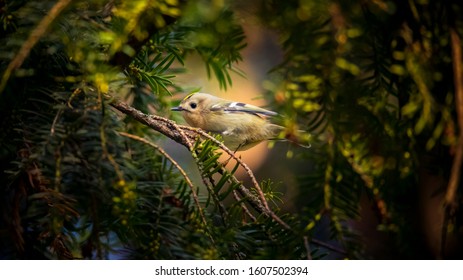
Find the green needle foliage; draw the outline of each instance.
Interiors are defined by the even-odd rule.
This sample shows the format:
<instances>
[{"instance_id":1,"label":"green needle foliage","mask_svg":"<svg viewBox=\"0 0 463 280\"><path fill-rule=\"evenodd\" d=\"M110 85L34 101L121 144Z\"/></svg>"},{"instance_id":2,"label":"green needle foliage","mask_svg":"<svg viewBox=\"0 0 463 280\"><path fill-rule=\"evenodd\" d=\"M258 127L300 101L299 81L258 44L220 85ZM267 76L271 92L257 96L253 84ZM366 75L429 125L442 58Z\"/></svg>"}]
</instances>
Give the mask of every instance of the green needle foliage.
<instances>
[{"instance_id":1,"label":"green needle foliage","mask_svg":"<svg viewBox=\"0 0 463 280\"><path fill-rule=\"evenodd\" d=\"M361 206L376 213L378 228L394 241L387 243L394 246L393 258L426 258L433 255L424 248L423 234L416 219L427 219L417 212L418 197L428 187L432 189L425 202L440 194L440 208L434 210L441 218L428 221L436 230L434 256L458 255L458 249L447 250L446 237L459 238L458 230L460 213L453 208L460 200L459 191L454 193L456 197L454 202L442 199L448 182L460 177L460 169L452 180L449 175L457 143L457 127L463 120L455 114L455 102L461 107L455 82L461 79L461 72L454 77L454 67L461 64L461 58L451 57L456 49L461 49L461 42L450 39L452 31L458 38L462 35L461 4L455 1L374 1L362 3L355 1L262 1L261 16L266 24L278 31L285 54L283 63L274 69L272 82L266 82L271 100L292 119L288 127L298 126L311 132L315 147L302 156L312 159L315 165L308 175L301 177L301 198L307 209L303 213L307 219L305 229L311 233L314 227L328 220L331 236L351 252L362 252L357 249L359 235L353 233L348 221L358 219ZM427 187L425 178L432 178L442 182ZM370 199L368 205L361 204L362 194ZM387 242L382 238L373 242ZM453 205L449 216L449 203Z\"/></svg>"},{"instance_id":2,"label":"green needle foliage","mask_svg":"<svg viewBox=\"0 0 463 280\"><path fill-rule=\"evenodd\" d=\"M445 187L460 177L451 174L455 156L463 146L459 141L463 119L454 108L462 99L455 69L462 66L460 39L463 33L460 3L449 1L266 1L255 3L195 0L107 0L47 1L0 0L0 166L0 259L294 259L390 257L397 258L454 257L459 251L448 249L447 240L458 239L461 228L460 190ZM179 126L161 116L170 116L173 96L187 91L174 78L185 71L184 62L189 55L201 57L210 79L217 79L223 90L232 86L231 72L242 74L236 66L247 43L239 16L243 4L265 26L277 34L285 59L269 73L264 96L284 118L288 139L310 138L312 148L298 150L297 156L313 163L299 178L297 212L287 214L280 209L284 200L275 183L265 178L256 179L245 163L220 144L220 139L197 130ZM431 189L442 196L440 247L432 254L424 250L416 214L417 198L428 176L442 181ZM380 241L394 247L394 255L376 255L364 248L368 238L356 224L366 213L374 212L376 229L388 237ZM157 144L167 137L174 139L190 152L196 166L191 170L177 162ZM251 183L236 179L236 171L243 167ZM219 158L223 153L230 157L227 169ZM199 172L201 184L190 179L191 172Z\"/></svg>"}]
</instances>

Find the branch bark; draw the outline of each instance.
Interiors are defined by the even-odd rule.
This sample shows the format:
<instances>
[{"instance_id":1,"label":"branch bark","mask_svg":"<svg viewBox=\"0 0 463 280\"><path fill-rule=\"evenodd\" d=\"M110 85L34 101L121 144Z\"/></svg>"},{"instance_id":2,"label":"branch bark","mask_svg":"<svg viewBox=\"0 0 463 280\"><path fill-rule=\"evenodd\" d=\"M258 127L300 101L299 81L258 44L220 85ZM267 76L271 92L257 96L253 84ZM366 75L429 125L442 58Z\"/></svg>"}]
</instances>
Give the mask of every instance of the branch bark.
<instances>
[{"instance_id":1,"label":"branch bark","mask_svg":"<svg viewBox=\"0 0 463 280\"><path fill-rule=\"evenodd\" d=\"M455 154L453 161L448 185L444 201L444 211L443 222L441 230L440 247L440 257L442 260L445 256L445 252L447 235L447 229L449 221L454 214L458 205L456 195L460 181L463 156L463 81L462 62L461 41L457 32L453 27L450 31L454 79L455 103L455 107L457 115L457 120L459 131L457 141L454 146Z\"/></svg>"},{"instance_id":2,"label":"branch bark","mask_svg":"<svg viewBox=\"0 0 463 280\"><path fill-rule=\"evenodd\" d=\"M159 132L170 138L176 142L183 145L191 151L191 143L195 140L194 136L185 134L181 132L176 123L168 119L159 116L153 115L147 115L123 102L119 101L114 101L109 104L118 110L123 113L132 117L138 121Z\"/></svg>"},{"instance_id":3,"label":"branch bark","mask_svg":"<svg viewBox=\"0 0 463 280\"><path fill-rule=\"evenodd\" d=\"M445 198L445 204L453 211L457 204L456 199L456 194L460 180L461 170L463 158L463 81L462 62L461 41L459 35L453 27L450 31L452 50L455 94L455 104L457 115L457 120L459 129L458 138L455 148L455 156L453 162L448 186Z\"/></svg>"}]
</instances>

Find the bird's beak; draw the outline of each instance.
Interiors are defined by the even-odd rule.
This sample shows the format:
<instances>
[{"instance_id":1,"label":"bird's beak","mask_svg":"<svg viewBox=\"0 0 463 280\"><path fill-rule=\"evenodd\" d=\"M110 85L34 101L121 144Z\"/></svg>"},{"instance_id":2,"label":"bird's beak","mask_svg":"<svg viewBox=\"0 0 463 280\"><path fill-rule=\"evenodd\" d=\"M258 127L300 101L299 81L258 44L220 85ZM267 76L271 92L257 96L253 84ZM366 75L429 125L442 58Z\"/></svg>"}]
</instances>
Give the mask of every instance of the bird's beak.
<instances>
[{"instance_id":1,"label":"bird's beak","mask_svg":"<svg viewBox=\"0 0 463 280\"><path fill-rule=\"evenodd\" d=\"M171 108L171 111L182 111L185 109L183 107L179 106L177 107L175 107Z\"/></svg>"}]
</instances>

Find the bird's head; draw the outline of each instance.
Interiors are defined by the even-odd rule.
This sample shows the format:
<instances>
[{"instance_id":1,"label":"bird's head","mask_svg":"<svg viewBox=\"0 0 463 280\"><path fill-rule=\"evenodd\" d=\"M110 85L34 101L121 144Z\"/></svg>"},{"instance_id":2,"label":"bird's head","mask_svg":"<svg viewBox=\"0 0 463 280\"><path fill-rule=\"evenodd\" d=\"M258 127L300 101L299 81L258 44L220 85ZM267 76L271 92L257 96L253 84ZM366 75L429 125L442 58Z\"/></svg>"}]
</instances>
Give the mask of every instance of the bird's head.
<instances>
[{"instance_id":1,"label":"bird's head","mask_svg":"<svg viewBox=\"0 0 463 280\"><path fill-rule=\"evenodd\" d=\"M203 127L204 120L205 116L209 113L210 109L208 105L216 99L216 97L205 93L194 93L185 97L181 102L179 106L171 108L172 111L178 111L182 112L182 114L186 122L192 126L197 127Z\"/></svg>"}]
</instances>

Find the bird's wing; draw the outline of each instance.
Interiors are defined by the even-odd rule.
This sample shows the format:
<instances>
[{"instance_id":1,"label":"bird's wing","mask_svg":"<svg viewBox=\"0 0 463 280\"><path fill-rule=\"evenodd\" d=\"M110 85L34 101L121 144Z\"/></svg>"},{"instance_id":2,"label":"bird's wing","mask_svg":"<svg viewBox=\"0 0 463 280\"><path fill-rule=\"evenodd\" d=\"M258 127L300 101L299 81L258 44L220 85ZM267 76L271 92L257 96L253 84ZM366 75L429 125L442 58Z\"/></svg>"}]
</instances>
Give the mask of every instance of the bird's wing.
<instances>
[{"instance_id":1,"label":"bird's wing","mask_svg":"<svg viewBox=\"0 0 463 280\"><path fill-rule=\"evenodd\" d=\"M253 114L263 115L270 116L274 116L279 115L275 112L271 111L252 105L244 103L238 102L228 102L226 103L218 104L214 105L211 107L211 111L222 111L230 113L237 112L241 112Z\"/></svg>"}]
</instances>

